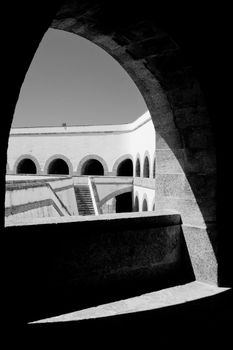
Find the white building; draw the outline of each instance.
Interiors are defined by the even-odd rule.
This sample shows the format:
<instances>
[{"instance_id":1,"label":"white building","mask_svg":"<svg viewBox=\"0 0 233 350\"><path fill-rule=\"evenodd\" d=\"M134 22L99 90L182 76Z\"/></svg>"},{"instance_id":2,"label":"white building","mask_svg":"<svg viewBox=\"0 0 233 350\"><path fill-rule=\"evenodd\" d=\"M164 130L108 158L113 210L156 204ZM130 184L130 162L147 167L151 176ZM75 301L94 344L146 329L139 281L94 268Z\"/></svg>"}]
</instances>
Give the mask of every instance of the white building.
<instances>
[{"instance_id":1,"label":"white building","mask_svg":"<svg viewBox=\"0 0 233 350\"><path fill-rule=\"evenodd\" d=\"M111 212L116 210L115 199L127 191L133 194L131 210L139 211L153 210L154 200L155 156L155 130L149 112L147 112L132 123L117 125L75 126L45 127L12 128L9 137L7 165L7 184L21 180L27 181L47 179L51 181L51 177L64 175L72 177L74 186L83 185L87 181L87 177L91 177L96 197L96 215L105 212ZM6 206L12 206L14 202L9 202ZM120 180L119 176L126 179ZM128 180L125 177L132 178Z\"/></svg>"}]
</instances>

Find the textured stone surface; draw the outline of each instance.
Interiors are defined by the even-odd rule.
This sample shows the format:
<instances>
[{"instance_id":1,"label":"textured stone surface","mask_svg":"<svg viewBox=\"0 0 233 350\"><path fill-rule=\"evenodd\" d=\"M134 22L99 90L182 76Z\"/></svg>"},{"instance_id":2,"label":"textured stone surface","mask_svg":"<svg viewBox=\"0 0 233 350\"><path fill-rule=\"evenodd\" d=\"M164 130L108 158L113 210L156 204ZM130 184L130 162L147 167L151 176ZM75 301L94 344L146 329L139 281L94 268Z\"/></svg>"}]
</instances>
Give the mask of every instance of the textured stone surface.
<instances>
[{"instance_id":1,"label":"textured stone surface","mask_svg":"<svg viewBox=\"0 0 233 350\"><path fill-rule=\"evenodd\" d=\"M176 174L178 173L183 174L184 160L184 153L182 149L166 149L160 150L162 149L156 149L156 167L157 171L155 171L159 174Z\"/></svg>"},{"instance_id":2,"label":"textured stone surface","mask_svg":"<svg viewBox=\"0 0 233 350\"><path fill-rule=\"evenodd\" d=\"M206 222L214 222L216 219L216 207L215 203L212 199L208 200L209 199L204 199L200 202L200 206L202 210L196 205L196 199L189 199L173 197L160 197L155 195L155 210L161 209L162 210L166 209L175 210L178 212L182 212L182 222L186 224L197 225L202 225Z\"/></svg>"},{"instance_id":3,"label":"textured stone surface","mask_svg":"<svg viewBox=\"0 0 233 350\"><path fill-rule=\"evenodd\" d=\"M160 129L156 129L156 149L179 149L183 148L182 146L182 142L181 137L177 129L170 130L170 131L165 128L164 130Z\"/></svg>"},{"instance_id":4,"label":"textured stone surface","mask_svg":"<svg viewBox=\"0 0 233 350\"><path fill-rule=\"evenodd\" d=\"M193 194L191 190L191 189L184 191L185 187L188 188L188 185L187 180L184 175L185 174L157 174L156 177L155 191L155 195L157 199L160 197L175 197L180 199L183 198L194 198Z\"/></svg>"},{"instance_id":5,"label":"textured stone surface","mask_svg":"<svg viewBox=\"0 0 233 350\"><path fill-rule=\"evenodd\" d=\"M217 262L217 258L215 254L215 251L211 242L206 228L190 226L188 225L182 225L183 232L187 246L192 263L193 269L197 280L206 282L211 283L217 284L217 269L218 267Z\"/></svg>"}]
</instances>

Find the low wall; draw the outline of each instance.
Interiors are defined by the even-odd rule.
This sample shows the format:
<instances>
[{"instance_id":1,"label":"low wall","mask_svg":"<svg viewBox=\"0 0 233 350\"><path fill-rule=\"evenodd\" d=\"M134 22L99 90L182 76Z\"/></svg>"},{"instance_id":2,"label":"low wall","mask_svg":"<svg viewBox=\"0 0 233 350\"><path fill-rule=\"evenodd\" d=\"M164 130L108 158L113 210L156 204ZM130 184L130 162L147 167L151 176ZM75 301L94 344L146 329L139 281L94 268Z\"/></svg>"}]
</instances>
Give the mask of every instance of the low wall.
<instances>
[{"instance_id":1,"label":"low wall","mask_svg":"<svg viewBox=\"0 0 233 350\"><path fill-rule=\"evenodd\" d=\"M160 215L149 213L127 213L80 218L59 218L55 220L50 217L45 224L41 218L37 224L29 224L6 227L6 236L9 242L14 242L15 251L10 251L11 273L12 288L17 289L17 298L27 296L24 314L27 321L71 311L85 307L123 298L181 283L193 279L193 275L182 234L181 221L179 214Z\"/></svg>"},{"instance_id":2,"label":"low wall","mask_svg":"<svg viewBox=\"0 0 233 350\"><path fill-rule=\"evenodd\" d=\"M68 208L70 215L78 215L78 210L77 203L74 190L74 186L73 179L69 177L69 178L60 179L46 180L50 185L56 194L60 199L64 205Z\"/></svg>"},{"instance_id":3,"label":"low wall","mask_svg":"<svg viewBox=\"0 0 233 350\"><path fill-rule=\"evenodd\" d=\"M45 183L37 183L15 182L6 184L5 205L5 220L6 224L9 220L17 221L21 218L32 218L34 219L39 217L43 218L47 217L62 216L66 216L70 215L67 209L52 189L49 184Z\"/></svg>"},{"instance_id":4,"label":"low wall","mask_svg":"<svg viewBox=\"0 0 233 350\"><path fill-rule=\"evenodd\" d=\"M14 185L22 188L22 186L29 188L32 183L34 188L38 187L37 191L38 195L38 198L33 199L37 201L40 197L40 193L39 187L47 187L42 185L48 183L52 190L68 211L69 215L78 215L78 211L76 199L74 189L74 185L72 177L51 175L47 176L37 175L6 175L6 187L10 185ZM26 198L21 194L23 194L21 191L20 197L20 201L26 202ZM30 195L25 197L27 197L29 203L31 200ZM41 215L44 217L47 215ZM31 193L29 189L27 190ZM47 188L47 192L49 191Z\"/></svg>"}]
</instances>

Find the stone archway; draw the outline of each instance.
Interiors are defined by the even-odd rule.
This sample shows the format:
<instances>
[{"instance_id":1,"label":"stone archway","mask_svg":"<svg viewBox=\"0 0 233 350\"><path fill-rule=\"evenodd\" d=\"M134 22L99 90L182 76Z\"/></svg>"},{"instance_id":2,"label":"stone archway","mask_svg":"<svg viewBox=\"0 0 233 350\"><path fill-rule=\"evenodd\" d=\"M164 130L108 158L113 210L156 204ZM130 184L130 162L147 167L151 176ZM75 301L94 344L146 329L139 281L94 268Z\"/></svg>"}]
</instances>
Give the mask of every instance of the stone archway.
<instances>
[{"instance_id":1,"label":"stone archway","mask_svg":"<svg viewBox=\"0 0 233 350\"><path fill-rule=\"evenodd\" d=\"M152 177L155 178L156 174L156 161L155 154L153 158L153 162L152 167L153 165L152 173Z\"/></svg>"},{"instance_id":2,"label":"stone archway","mask_svg":"<svg viewBox=\"0 0 233 350\"><path fill-rule=\"evenodd\" d=\"M114 175L121 176L133 176L133 158L130 154L126 154L117 159L118 160L114 163L112 172Z\"/></svg>"},{"instance_id":3,"label":"stone archway","mask_svg":"<svg viewBox=\"0 0 233 350\"><path fill-rule=\"evenodd\" d=\"M82 159L79 163L77 170L77 175L108 175L108 167L106 161L101 157L97 155L93 154L83 157ZM97 170L95 172L97 171L97 174L93 174L93 171L91 170L91 174L88 170L88 174L83 174L84 168L89 165L92 169L92 164L93 166L93 170ZM96 164L96 168L95 166Z\"/></svg>"},{"instance_id":4,"label":"stone archway","mask_svg":"<svg viewBox=\"0 0 233 350\"><path fill-rule=\"evenodd\" d=\"M143 177L146 178L150 178L151 167L150 158L148 151L147 150L144 156L143 165L143 170L142 168L143 173Z\"/></svg>"},{"instance_id":5,"label":"stone archway","mask_svg":"<svg viewBox=\"0 0 233 350\"><path fill-rule=\"evenodd\" d=\"M134 210L135 212L139 212L139 199L138 194L135 195L134 204Z\"/></svg>"},{"instance_id":6,"label":"stone archway","mask_svg":"<svg viewBox=\"0 0 233 350\"><path fill-rule=\"evenodd\" d=\"M95 159L88 159L83 165L81 171L81 175L104 175L104 170L103 166L101 162Z\"/></svg>"},{"instance_id":7,"label":"stone archway","mask_svg":"<svg viewBox=\"0 0 233 350\"><path fill-rule=\"evenodd\" d=\"M29 173L28 171L27 174L41 174L41 171L39 163L37 159L33 156L29 154L23 154L25 155L21 155L16 161L13 167L13 174L26 174L25 172L28 168ZM20 167L21 169L18 168Z\"/></svg>"},{"instance_id":8,"label":"stone archway","mask_svg":"<svg viewBox=\"0 0 233 350\"><path fill-rule=\"evenodd\" d=\"M36 174L36 166L34 162L30 159L26 158L27 159L23 159L18 163L17 168L16 170L17 174Z\"/></svg>"},{"instance_id":9,"label":"stone archway","mask_svg":"<svg viewBox=\"0 0 233 350\"><path fill-rule=\"evenodd\" d=\"M140 177L141 175L141 166L140 155L138 154L136 158L135 173L135 177Z\"/></svg>"},{"instance_id":10,"label":"stone archway","mask_svg":"<svg viewBox=\"0 0 233 350\"><path fill-rule=\"evenodd\" d=\"M74 172L73 171L72 165L69 159L63 155L59 154L58 154L51 156L46 162L44 168L44 174L70 175Z\"/></svg>"},{"instance_id":11,"label":"stone archway","mask_svg":"<svg viewBox=\"0 0 233 350\"><path fill-rule=\"evenodd\" d=\"M159 197L156 201L156 207L180 210L184 223L196 225L205 225L215 220L215 201L213 197L215 178L215 160L211 126L209 120L207 111L199 83L195 77L190 64L185 59L181 50L172 37L160 29L150 20L138 21L134 23L129 23L119 31L115 22L109 23L111 30L106 29L101 16L109 10L98 4L97 8L88 5L88 0L85 3L88 9L84 14L77 3L67 6L59 11L52 23L51 28L63 30L79 35L91 41L102 48L118 61L128 73L138 87L149 109L156 131L156 169L157 173L156 188L159 187ZM202 197L199 193L200 182L208 185L203 187ZM168 187L172 180L177 186ZM193 211L190 216L190 207ZM207 186L211 186L211 191Z\"/></svg>"},{"instance_id":12,"label":"stone archway","mask_svg":"<svg viewBox=\"0 0 233 350\"><path fill-rule=\"evenodd\" d=\"M215 247L216 238L215 215L215 188L216 176L215 151L212 128L203 96L198 82L189 63L185 58L181 49L169 34L164 33L150 15L149 7L145 6L142 17L139 10L136 16L124 16L119 28L119 17L116 21L110 16L120 12L113 11L104 3L96 1L94 6L89 1L67 1L65 7L58 12L52 24L53 28L65 30L83 36L104 49L115 58L130 75L138 87L144 98L150 112L156 131L156 180L155 184L156 200L156 208L179 210L181 214L183 222L191 227L202 227L201 231L193 228L194 236L190 230L185 233L188 247L191 257L195 255L197 278L216 282L217 266L211 244ZM40 16L33 27L38 26L38 32L35 36L35 42L31 47L25 39L25 47L27 59L18 63L17 70L22 66L22 71L17 76L19 81L12 93L12 101L16 101L19 89L30 61L43 34L46 30L57 9L53 9L51 4L50 10L41 12L45 19L42 25ZM199 267L205 265L210 267L203 272ZM206 255L211 256L211 265L206 260ZM13 115L14 105L9 111L8 115ZM201 244L205 244L205 250L208 254L204 254ZM2 147L6 151L7 143ZM10 121L8 127L5 131L9 132ZM170 187L171 182L176 185Z\"/></svg>"},{"instance_id":13,"label":"stone archway","mask_svg":"<svg viewBox=\"0 0 233 350\"><path fill-rule=\"evenodd\" d=\"M148 199L146 194L144 194L142 200L142 211L148 211Z\"/></svg>"}]
</instances>

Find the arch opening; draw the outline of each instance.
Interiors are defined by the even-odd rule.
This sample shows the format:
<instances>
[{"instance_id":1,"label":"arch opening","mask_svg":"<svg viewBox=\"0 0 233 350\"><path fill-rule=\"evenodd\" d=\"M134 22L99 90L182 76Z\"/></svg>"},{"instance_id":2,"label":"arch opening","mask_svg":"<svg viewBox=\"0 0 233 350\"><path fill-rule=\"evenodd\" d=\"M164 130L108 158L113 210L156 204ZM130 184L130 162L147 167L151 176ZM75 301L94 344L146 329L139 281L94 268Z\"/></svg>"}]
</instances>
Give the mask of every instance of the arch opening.
<instances>
[{"instance_id":1,"label":"arch opening","mask_svg":"<svg viewBox=\"0 0 233 350\"><path fill-rule=\"evenodd\" d=\"M84 163L81 170L81 175L104 175L104 168L100 161L99 161L95 159L90 159Z\"/></svg>"},{"instance_id":2,"label":"arch opening","mask_svg":"<svg viewBox=\"0 0 233 350\"><path fill-rule=\"evenodd\" d=\"M118 166L117 171L117 176L133 176L133 163L131 159L127 159L123 160Z\"/></svg>"},{"instance_id":3,"label":"arch opening","mask_svg":"<svg viewBox=\"0 0 233 350\"><path fill-rule=\"evenodd\" d=\"M153 167L153 178L155 178L156 170L156 165L155 160L154 158Z\"/></svg>"},{"instance_id":4,"label":"arch opening","mask_svg":"<svg viewBox=\"0 0 233 350\"><path fill-rule=\"evenodd\" d=\"M138 177L140 177L141 173L141 168L140 161L137 157L135 172L135 176Z\"/></svg>"},{"instance_id":5,"label":"arch opening","mask_svg":"<svg viewBox=\"0 0 233 350\"><path fill-rule=\"evenodd\" d=\"M36 164L33 161L33 160L26 158L28 159L22 159L18 164L16 170L16 174L36 174L37 172Z\"/></svg>"},{"instance_id":6,"label":"arch opening","mask_svg":"<svg viewBox=\"0 0 233 350\"><path fill-rule=\"evenodd\" d=\"M55 159L49 164L47 173L50 174L68 175L69 173L69 168L67 163L62 159L58 158L59 159Z\"/></svg>"},{"instance_id":7,"label":"arch opening","mask_svg":"<svg viewBox=\"0 0 233 350\"><path fill-rule=\"evenodd\" d=\"M134 210L135 212L139 212L139 200L137 195L135 198L134 206Z\"/></svg>"},{"instance_id":8,"label":"arch opening","mask_svg":"<svg viewBox=\"0 0 233 350\"><path fill-rule=\"evenodd\" d=\"M144 198L142 206L142 211L148 211L148 206L146 198Z\"/></svg>"},{"instance_id":9,"label":"arch opening","mask_svg":"<svg viewBox=\"0 0 233 350\"><path fill-rule=\"evenodd\" d=\"M116 199L116 208L115 206L116 213L128 212L132 212L132 192L128 192L121 194L115 197Z\"/></svg>"},{"instance_id":10,"label":"arch opening","mask_svg":"<svg viewBox=\"0 0 233 350\"><path fill-rule=\"evenodd\" d=\"M147 156L146 156L144 160L143 171L143 177L145 178L149 178L150 176L150 171L149 160Z\"/></svg>"}]
</instances>

